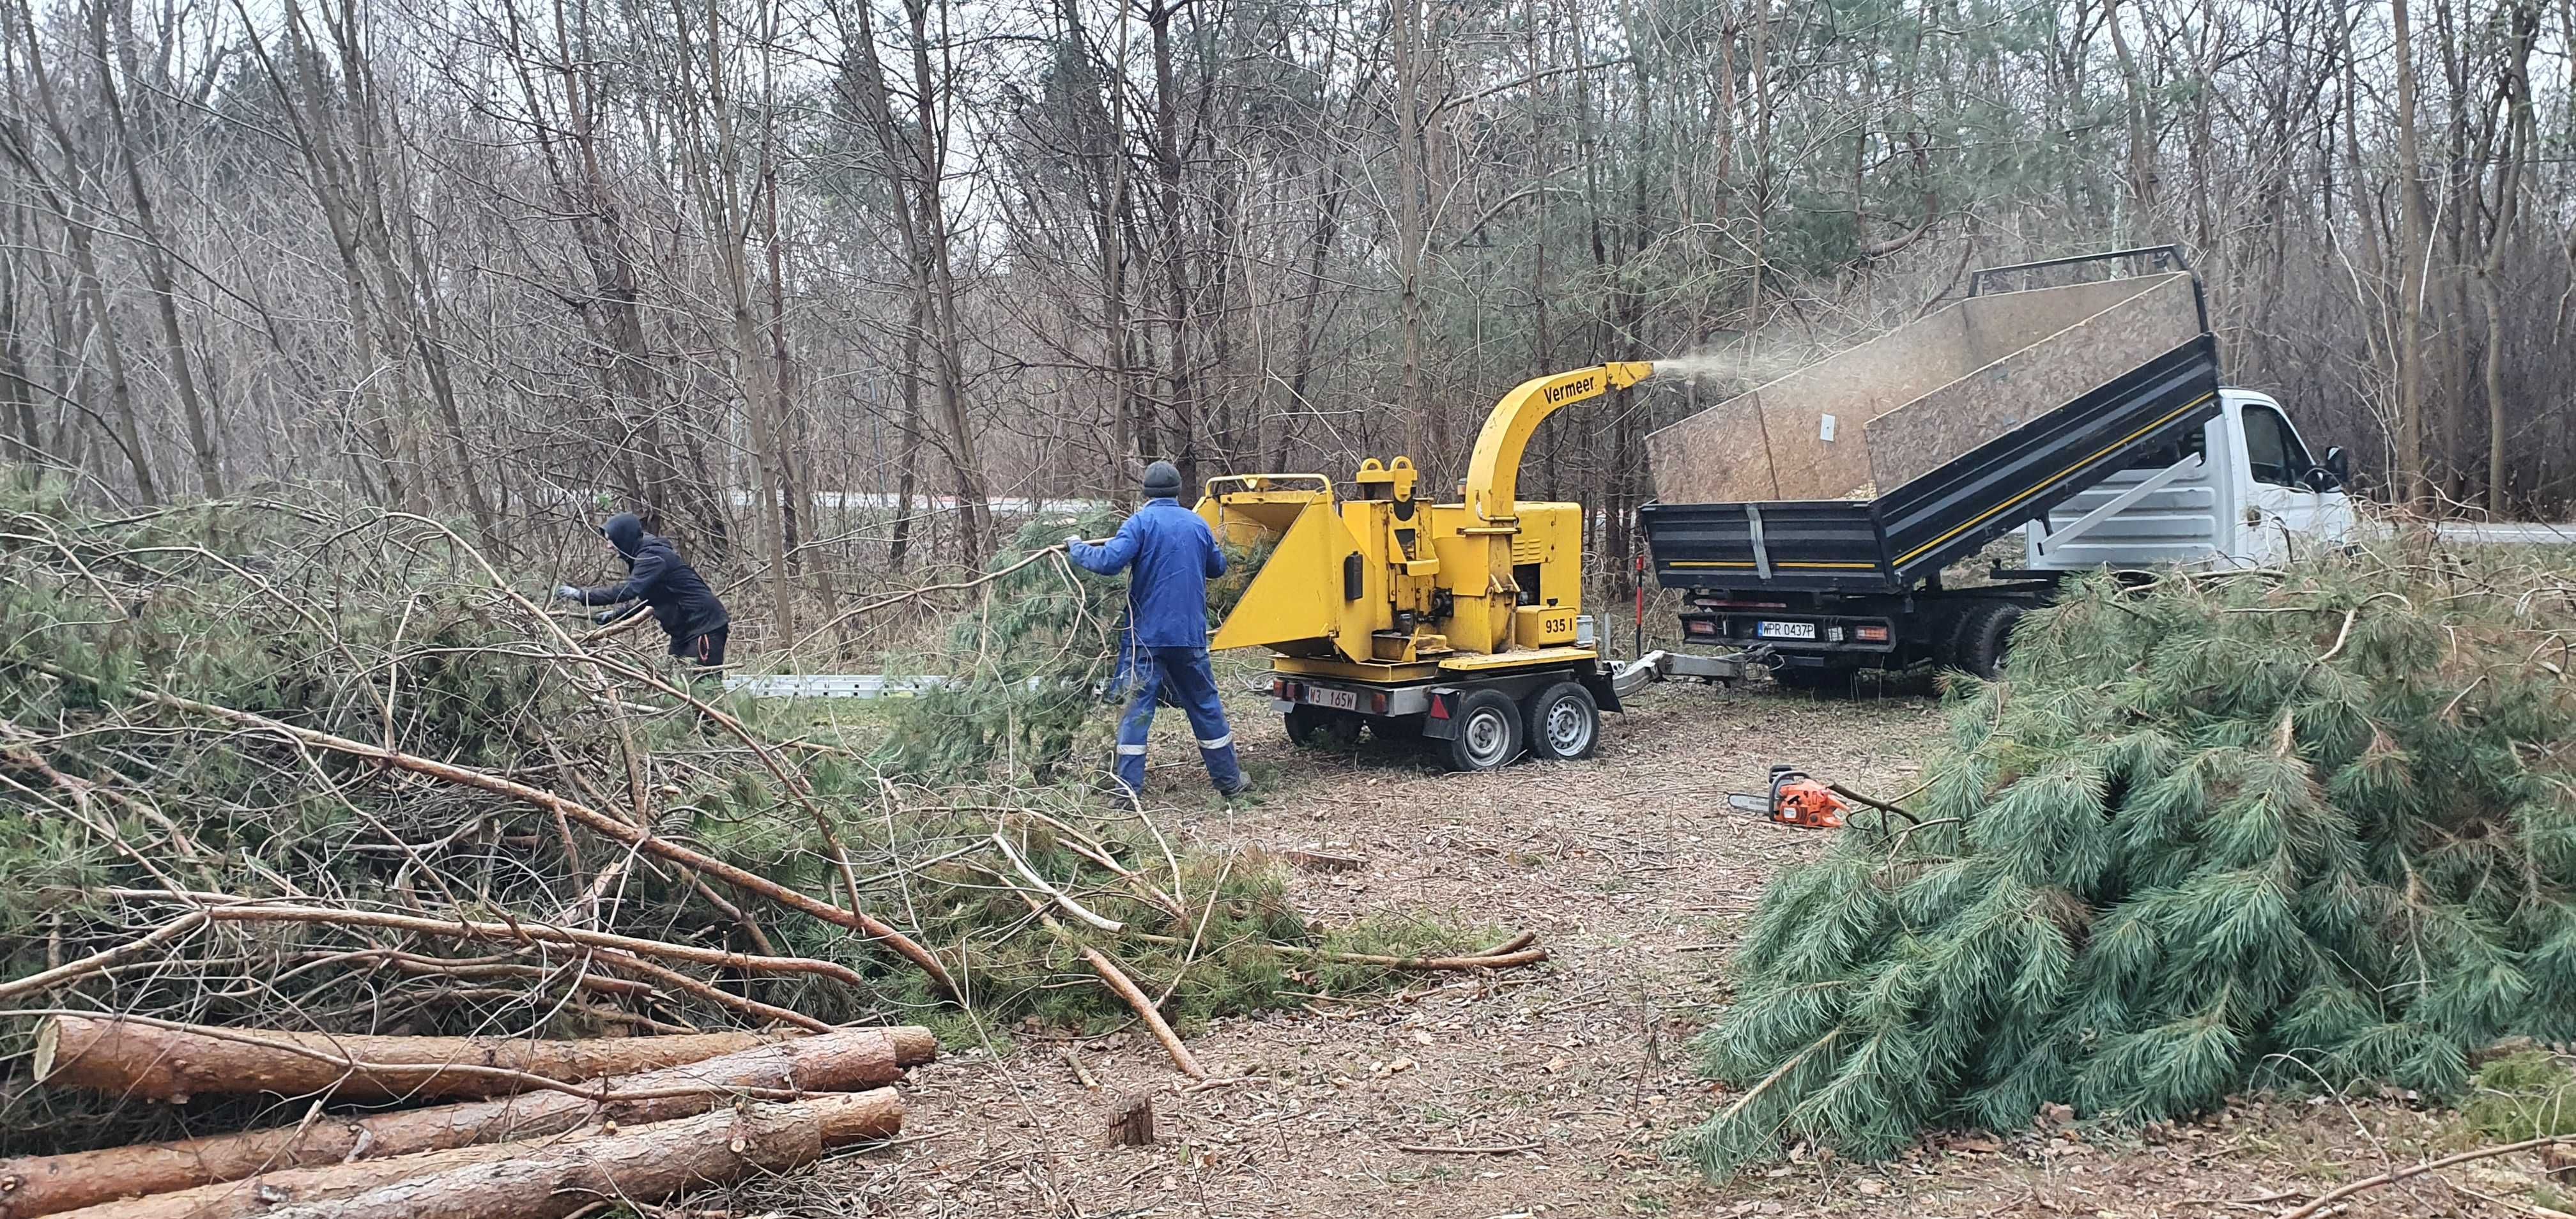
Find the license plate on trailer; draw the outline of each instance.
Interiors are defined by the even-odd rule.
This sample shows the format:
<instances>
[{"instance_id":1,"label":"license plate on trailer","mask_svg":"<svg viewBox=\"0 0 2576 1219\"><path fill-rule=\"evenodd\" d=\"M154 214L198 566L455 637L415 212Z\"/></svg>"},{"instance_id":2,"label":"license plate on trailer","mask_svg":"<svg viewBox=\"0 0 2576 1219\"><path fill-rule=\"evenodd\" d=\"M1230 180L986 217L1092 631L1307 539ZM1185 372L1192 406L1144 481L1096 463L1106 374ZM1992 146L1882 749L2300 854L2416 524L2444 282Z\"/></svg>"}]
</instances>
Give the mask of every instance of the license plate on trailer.
<instances>
[{"instance_id":1,"label":"license plate on trailer","mask_svg":"<svg viewBox=\"0 0 2576 1219\"><path fill-rule=\"evenodd\" d=\"M1355 691L1309 686L1304 693L1303 701L1309 704L1346 710L1357 710L1359 697Z\"/></svg>"},{"instance_id":2,"label":"license plate on trailer","mask_svg":"<svg viewBox=\"0 0 2576 1219\"><path fill-rule=\"evenodd\" d=\"M1757 636L1763 638L1814 640L1818 631L1814 623L1803 622L1761 621L1757 625Z\"/></svg>"}]
</instances>

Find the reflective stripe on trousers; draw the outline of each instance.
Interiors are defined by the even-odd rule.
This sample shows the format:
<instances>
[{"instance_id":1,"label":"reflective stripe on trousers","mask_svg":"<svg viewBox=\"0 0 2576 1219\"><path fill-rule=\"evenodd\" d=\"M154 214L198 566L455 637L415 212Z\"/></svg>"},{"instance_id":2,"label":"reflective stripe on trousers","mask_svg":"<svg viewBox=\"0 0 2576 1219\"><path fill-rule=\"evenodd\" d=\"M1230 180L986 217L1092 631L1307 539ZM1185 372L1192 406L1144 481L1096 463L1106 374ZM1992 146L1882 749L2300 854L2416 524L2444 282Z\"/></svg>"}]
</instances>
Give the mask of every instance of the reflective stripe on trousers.
<instances>
[{"instance_id":1,"label":"reflective stripe on trousers","mask_svg":"<svg viewBox=\"0 0 2576 1219\"><path fill-rule=\"evenodd\" d=\"M1119 780L1130 792L1141 792L1144 786L1146 742L1157 704L1166 691L1188 717L1212 783L1221 791L1230 792L1242 786L1243 781L1206 648L1136 648L1130 675L1130 700L1119 727L1116 772Z\"/></svg>"}]
</instances>

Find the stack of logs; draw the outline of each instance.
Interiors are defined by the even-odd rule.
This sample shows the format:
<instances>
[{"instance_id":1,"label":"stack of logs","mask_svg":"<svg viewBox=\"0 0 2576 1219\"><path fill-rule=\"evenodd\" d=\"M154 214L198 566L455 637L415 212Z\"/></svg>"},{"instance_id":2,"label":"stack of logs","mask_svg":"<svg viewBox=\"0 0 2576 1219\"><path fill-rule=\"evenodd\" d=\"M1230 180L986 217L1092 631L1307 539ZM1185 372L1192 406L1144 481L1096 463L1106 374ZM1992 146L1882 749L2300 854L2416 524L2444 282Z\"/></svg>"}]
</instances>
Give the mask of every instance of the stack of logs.
<instances>
[{"instance_id":1,"label":"stack of logs","mask_svg":"<svg viewBox=\"0 0 2576 1219\"><path fill-rule=\"evenodd\" d=\"M133 1018L53 1015L42 1028L32 1071L41 1084L172 1103L203 1095L263 1093L314 1101L295 1125L171 1142L0 1161L0 1219L559 1219L603 1202L654 1202L687 1190L811 1163L831 1148L894 1137L904 1116L892 1082L937 1054L935 1039L922 1027L853 1028L791 1038L747 1032L562 1041L326 1035L208 1028ZM325 1114L322 1100L359 1103L462 1102L343 1115Z\"/></svg>"}]
</instances>

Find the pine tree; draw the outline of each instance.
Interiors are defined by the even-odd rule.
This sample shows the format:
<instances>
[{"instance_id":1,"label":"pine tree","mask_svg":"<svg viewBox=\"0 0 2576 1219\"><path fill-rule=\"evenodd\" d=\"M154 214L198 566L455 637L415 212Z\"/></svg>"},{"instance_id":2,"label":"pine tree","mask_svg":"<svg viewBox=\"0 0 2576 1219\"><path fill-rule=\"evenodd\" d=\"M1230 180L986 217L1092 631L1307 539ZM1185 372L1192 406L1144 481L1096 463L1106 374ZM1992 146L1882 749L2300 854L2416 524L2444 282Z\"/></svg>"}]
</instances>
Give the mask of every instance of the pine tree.
<instances>
[{"instance_id":1,"label":"pine tree","mask_svg":"<svg viewBox=\"0 0 2576 1219\"><path fill-rule=\"evenodd\" d=\"M2381 1082L2447 1096L2465 1085L2471 1052L2510 1033L2559 1040L2576 1033L2576 793L2559 753L2576 721L2551 620L2570 608L2555 573L2527 571L2503 554L2466 560L2391 551L2204 581L2171 576L2142 589L2098 577L2022 625L2003 681L1954 680L1947 705L1951 739L1909 821L1867 813L1824 859L1778 877L1732 961L1736 997L1702 1042L1707 1073L1738 1089L1717 1116L1683 1137L1683 1149L1718 1176L1803 1140L1868 1160L1897 1153L1929 1126L2022 1127L2049 1103L2133 1125L2207 1110L2235 1091Z\"/></svg>"}]
</instances>

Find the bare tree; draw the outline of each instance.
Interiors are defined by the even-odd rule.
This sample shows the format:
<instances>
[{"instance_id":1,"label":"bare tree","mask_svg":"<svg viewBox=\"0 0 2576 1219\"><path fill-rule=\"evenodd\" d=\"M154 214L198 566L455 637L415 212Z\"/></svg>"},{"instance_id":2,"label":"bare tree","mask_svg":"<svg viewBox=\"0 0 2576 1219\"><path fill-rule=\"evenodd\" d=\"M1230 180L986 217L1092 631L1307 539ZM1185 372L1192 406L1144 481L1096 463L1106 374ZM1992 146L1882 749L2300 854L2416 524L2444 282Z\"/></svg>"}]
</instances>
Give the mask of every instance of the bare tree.
<instances>
[{"instance_id":1,"label":"bare tree","mask_svg":"<svg viewBox=\"0 0 2576 1219\"><path fill-rule=\"evenodd\" d=\"M542 563L575 520L632 508L735 588L747 638L772 637L893 571L980 563L1036 505L1128 497L1137 461L1172 456L1196 478L1259 467L1335 471L1402 451L1445 482L1485 402L1542 368L1712 348L1766 367L1918 316L1980 263L2152 240L2191 246L2236 380L2278 392L2314 440L2359 452L2366 485L2392 499L2554 514L2576 501L2574 230L2552 199L2576 173L2552 152L2575 135L2576 9L2522 0L2350 6L2323 0L2095 0L1964 11L1879 2L1831 13L1765 0L1541 0L1503 5L1292 6L1271 0L1033 0L970 12L942 0L570 1L303 0L198 7L161 0L0 1L0 458L95 497L142 502L284 482L466 521L488 545ZM1613 589L1633 558L1628 521L1653 486L1640 439L1728 386L1646 387L1550 424L1530 486L1593 505L1595 577Z\"/></svg>"}]
</instances>

